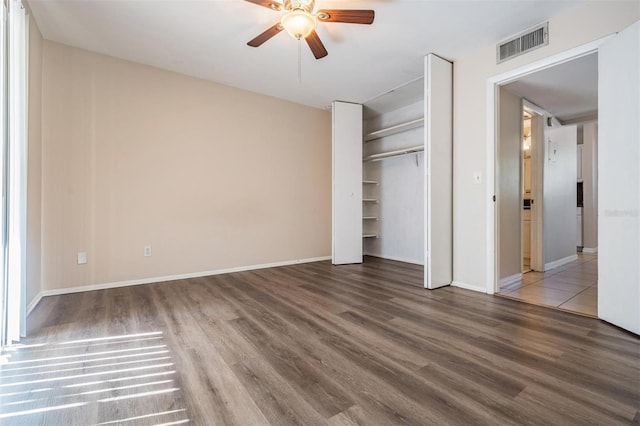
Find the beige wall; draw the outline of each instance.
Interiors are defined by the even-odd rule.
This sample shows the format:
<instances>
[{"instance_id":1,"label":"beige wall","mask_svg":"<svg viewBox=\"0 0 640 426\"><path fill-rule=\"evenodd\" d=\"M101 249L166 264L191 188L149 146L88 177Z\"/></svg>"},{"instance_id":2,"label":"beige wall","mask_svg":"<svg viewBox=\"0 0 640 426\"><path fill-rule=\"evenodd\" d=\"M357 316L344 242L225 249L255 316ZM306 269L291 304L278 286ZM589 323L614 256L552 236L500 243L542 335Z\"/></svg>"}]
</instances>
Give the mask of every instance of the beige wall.
<instances>
[{"instance_id":1,"label":"beige wall","mask_svg":"<svg viewBox=\"0 0 640 426\"><path fill-rule=\"evenodd\" d=\"M42 257L43 289L49 290L191 273L331 255L331 113L46 41L43 54ZM87 251L89 263L77 266L76 256L78 251ZM153 257L143 257L143 246L152 245Z\"/></svg>"},{"instance_id":2,"label":"beige wall","mask_svg":"<svg viewBox=\"0 0 640 426\"><path fill-rule=\"evenodd\" d=\"M621 30L640 18L640 3L633 1L587 2L549 20L550 45L497 65L495 55L495 43L455 62L454 70L454 281L482 289L486 288L487 264L487 206L490 201L486 185L474 185L473 173L477 171L487 175L487 144L485 136L487 132L487 79L505 72L554 54L559 53Z\"/></svg>"},{"instance_id":3,"label":"beige wall","mask_svg":"<svg viewBox=\"0 0 640 426\"><path fill-rule=\"evenodd\" d=\"M29 15L29 60L28 95L28 145L27 208L27 260L26 283L26 299L27 307L37 296L41 290L41 180L42 160L41 115L42 107L42 48L43 40L35 20Z\"/></svg>"}]
</instances>

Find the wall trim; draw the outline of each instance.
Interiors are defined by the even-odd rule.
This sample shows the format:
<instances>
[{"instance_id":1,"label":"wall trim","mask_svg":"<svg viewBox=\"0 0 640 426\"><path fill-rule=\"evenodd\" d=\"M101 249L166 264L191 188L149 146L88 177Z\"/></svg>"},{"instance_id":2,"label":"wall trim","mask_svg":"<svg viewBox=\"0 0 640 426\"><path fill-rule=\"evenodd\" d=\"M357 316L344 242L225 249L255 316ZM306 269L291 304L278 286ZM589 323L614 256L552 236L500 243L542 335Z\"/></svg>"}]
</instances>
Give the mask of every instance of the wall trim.
<instances>
[{"instance_id":1,"label":"wall trim","mask_svg":"<svg viewBox=\"0 0 640 426\"><path fill-rule=\"evenodd\" d=\"M573 255L565 257L552 262L546 263L545 264L545 271L559 267L574 261L578 259L578 255L577 254L573 254Z\"/></svg>"},{"instance_id":2,"label":"wall trim","mask_svg":"<svg viewBox=\"0 0 640 426\"><path fill-rule=\"evenodd\" d=\"M510 276L500 279L500 287L507 286L521 281L523 277L523 273L517 273Z\"/></svg>"},{"instance_id":3,"label":"wall trim","mask_svg":"<svg viewBox=\"0 0 640 426\"><path fill-rule=\"evenodd\" d=\"M486 286L469 284L455 281L452 281L451 286L473 291L475 291L483 293L487 293L487 288L485 287Z\"/></svg>"},{"instance_id":4,"label":"wall trim","mask_svg":"<svg viewBox=\"0 0 640 426\"><path fill-rule=\"evenodd\" d=\"M26 316L28 316L33 310L44 296L43 292L41 290L28 305L26 311Z\"/></svg>"},{"instance_id":5,"label":"wall trim","mask_svg":"<svg viewBox=\"0 0 640 426\"><path fill-rule=\"evenodd\" d=\"M598 251L598 247L592 248L583 247L582 252L585 253L597 253Z\"/></svg>"},{"instance_id":6,"label":"wall trim","mask_svg":"<svg viewBox=\"0 0 640 426\"><path fill-rule=\"evenodd\" d=\"M29 314L43 297L82 292L130 286L148 284L185 279L217 275L276 267L330 260L332 256L322 256L310 258L289 260L285 261L228 268L199 272L146 278L133 280L114 282L96 284L64 288L60 289L44 290L38 294L34 300L30 303L28 311Z\"/></svg>"},{"instance_id":7,"label":"wall trim","mask_svg":"<svg viewBox=\"0 0 640 426\"><path fill-rule=\"evenodd\" d=\"M364 252L363 255L379 258L384 259L407 263L424 266L424 263L422 262L399 257L389 256L367 252Z\"/></svg>"}]
</instances>

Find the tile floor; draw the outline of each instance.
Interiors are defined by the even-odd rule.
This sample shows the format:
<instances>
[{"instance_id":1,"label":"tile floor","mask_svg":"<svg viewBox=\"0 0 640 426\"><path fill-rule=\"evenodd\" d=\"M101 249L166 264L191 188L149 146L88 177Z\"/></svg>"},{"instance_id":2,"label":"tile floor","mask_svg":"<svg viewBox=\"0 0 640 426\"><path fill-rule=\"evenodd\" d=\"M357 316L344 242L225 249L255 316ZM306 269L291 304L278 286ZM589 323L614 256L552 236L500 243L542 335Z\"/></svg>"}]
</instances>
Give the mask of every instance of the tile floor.
<instances>
[{"instance_id":1,"label":"tile floor","mask_svg":"<svg viewBox=\"0 0 640 426\"><path fill-rule=\"evenodd\" d=\"M502 288L499 295L538 305L553 307L590 316L597 317L597 254L578 253L578 259L564 266L547 271L543 273L532 271L524 274L522 281Z\"/></svg>"}]
</instances>

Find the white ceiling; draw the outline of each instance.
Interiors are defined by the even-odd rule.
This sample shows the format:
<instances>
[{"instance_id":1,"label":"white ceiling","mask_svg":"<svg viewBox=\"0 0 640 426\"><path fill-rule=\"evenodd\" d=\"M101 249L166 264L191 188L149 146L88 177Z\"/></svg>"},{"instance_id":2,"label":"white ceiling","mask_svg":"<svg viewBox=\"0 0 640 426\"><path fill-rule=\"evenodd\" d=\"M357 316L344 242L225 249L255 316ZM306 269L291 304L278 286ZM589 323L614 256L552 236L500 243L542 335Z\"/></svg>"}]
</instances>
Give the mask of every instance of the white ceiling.
<instances>
[{"instance_id":1,"label":"white ceiling","mask_svg":"<svg viewBox=\"0 0 640 426\"><path fill-rule=\"evenodd\" d=\"M595 114L598 109L598 61L597 52L535 73L522 78L515 82L505 85L509 91L541 107L563 122Z\"/></svg>"},{"instance_id":2,"label":"white ceiling","mask_svg":"<svg viewBox=\"0 0 640 426\"><path fill-rule=\"evenodd\" d=\"M240 0L27 0L43 36L47 39L105 54L324 109L334 100L362 102L423 75L423 55L432 52L452 60L546 20L552 16L585 0L412 0L317 0L316 8L333 8L374 9L377 14L372 26L321 22L317 31L330 54L324 59L315 60L305 43L302 47L302 83L298 81L298 42L283 32L258 48L248 47L245 43L279 20L280 13Z\"/></svg>"}]
</instances>

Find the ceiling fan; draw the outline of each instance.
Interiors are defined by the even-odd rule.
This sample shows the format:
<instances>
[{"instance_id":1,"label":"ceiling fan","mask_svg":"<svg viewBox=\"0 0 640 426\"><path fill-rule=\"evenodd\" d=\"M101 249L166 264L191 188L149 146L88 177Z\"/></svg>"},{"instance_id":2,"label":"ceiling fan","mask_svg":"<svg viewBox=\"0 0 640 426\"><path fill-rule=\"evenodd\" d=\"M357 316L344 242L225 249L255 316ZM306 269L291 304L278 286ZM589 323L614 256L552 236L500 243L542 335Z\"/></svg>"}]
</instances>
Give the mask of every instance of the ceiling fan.
<instances>
[{"instance_id":1,"label":"ceiling fan","mask_svg":"<svg viewBox=\"0 0 640 426\"><path fill-rule=\"evenodd\" d=\"M328 22L362 24L372 24L375 16L374 10L325 9L321 9L314 13L315 0L285 0L281 3L269 0L245 0L251 3L266 7L278 12L285 12L280 21L247 43L250 47L258 47L284 29L293 37L299 40L304 38L309 46L316 59L320 59L328 55L327 51L315 30L318 22Z\"/></svg>"}]
</instances>

